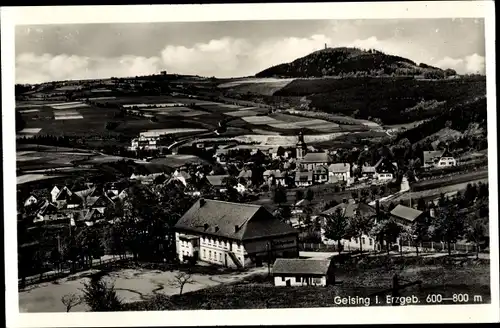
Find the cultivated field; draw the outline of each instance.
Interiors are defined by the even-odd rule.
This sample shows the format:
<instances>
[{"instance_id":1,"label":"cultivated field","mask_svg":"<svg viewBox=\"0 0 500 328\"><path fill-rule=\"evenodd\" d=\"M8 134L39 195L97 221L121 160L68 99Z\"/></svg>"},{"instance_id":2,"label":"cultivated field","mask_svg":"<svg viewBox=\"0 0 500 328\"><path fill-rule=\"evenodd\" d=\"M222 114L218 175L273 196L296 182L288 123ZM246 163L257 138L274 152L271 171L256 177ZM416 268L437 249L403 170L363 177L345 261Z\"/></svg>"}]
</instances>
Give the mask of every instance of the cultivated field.
<instances>
[{"instance_id":1,"label":"cultivated field","mask_svg":"<svg viewBox=\"0 0 500 328\"><path fill-rule=\"evenodd\" d=\"M247 78L249 79L244 79L233 81L228 82L218 85L218 88L224 89L228 89L232 92L237 93L248 93L264 95L271 96L276 92L283 88L293 81L295 79L287 79L265 78Z\"/></svg>"}]
</instances>

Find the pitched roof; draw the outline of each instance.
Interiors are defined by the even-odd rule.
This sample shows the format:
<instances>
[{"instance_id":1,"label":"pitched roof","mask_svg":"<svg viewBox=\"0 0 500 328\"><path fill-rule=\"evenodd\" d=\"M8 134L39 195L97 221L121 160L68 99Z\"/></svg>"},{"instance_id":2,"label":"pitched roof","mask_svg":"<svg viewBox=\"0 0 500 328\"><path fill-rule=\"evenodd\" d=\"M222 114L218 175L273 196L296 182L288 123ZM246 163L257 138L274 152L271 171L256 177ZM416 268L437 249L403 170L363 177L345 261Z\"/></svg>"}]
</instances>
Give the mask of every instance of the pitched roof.
<instances>
[{"instance_id":1,"label":"pitched roof","mask_svg":"<svg viewBox=\"0 0 500 328\"><path fill-rule=\"evenodd\" d=\"M236 203L206 199L200 199L181 217L175 226L176 229L239 240L243 240L271 236L275 236L293 233L297 231L286 224L281 222L260 205ZM238 229L234 229L237 225Z\"/></svg>"},{"instance_id":2,"label":"pitched roof","mask_svg":"<svg viewBox=\"0 0 500 328\"><path fill-rule=\"evenodd\" d=\"M326 153L323 152L319 153L307 153L301 161L301 163L328 163L332 161L330 156Z\"/></svg>"},{"instance_id":3,"label":"pitched roof","mask_svg":"<svg viewBox=\"0 0 500 328\"><path fill-rule=\"evenodd\" d=\"M276 178L282 178L284 177L283 172L282 172L278 169L276 170L266 170L263 174L263 176L274 176Z\"/></svg>"},{"instance_id":4,"label":"pitched roof","mask_svg":"<svg viewBox=\"0 0 500 328\"><path fill-rule=\"evenodd\" d=\"M297 259L277 258L273 266L273 274L279 274L281 275L286 274L290 274L294 275L299 274L326 275L329 269L331 264L331 260L302 259Z\"/></svg>"},{"instance_id":5,"label":"pitched roof","mask_svg":"<svg viewBox=\"0 0 500 328\"><path fill-rule=\"evenodd\" d=\"M422 214L424 212L399 204L389 213L392 215L406 220L412 222Z\"/></svg>"},{"instance_id":6,"label":"pitched roof","mask_svg":"<svg viewBox=\"0 0 500 328\"><path fill-rule=\"evenodd\" d=\"M297 171L295 175L295 181L297 182L301 182L312 181L313 179L313 172L311 171L301 172L303 171Z\"/></svg>"},{"instance_id":7,"label":"pitched roof","mask_svg":"<svg viewBox=\"0 0 500 328\"><path fill-rule=\"evenodd\" d=\"M371 166L363 166L362 169L362 173L375 173L376 171L375 167Z\"/></svg>"},{"instance_id":8,"label":"pitched roof","mask_svg":"<svg viewBox=\"0 0 500 328\"><path fill-rule=\"evenodd\" d=\"M423 154L424 162L428 162L432 161L437 158L441 157L444 153L444 151L440 151L442 150L438 151L424 151Z\"/></svg>"},{"instance_id":9,"label":"pitched roof","mask_svg":"<svg viewBox=\"0 0 500 328\"><path fill-rule=\"evenodd\" d=\"M239 173L238 178L251 178L252 176L252 171L250 170L246 170L244 169Z\"/></svg>"},{"instance_id":10,"label":"pitched roof","mask_svg":"<svg viewBox=\"0 0 500 328\"><path fill-rule=\"evenodd\" d=\"M224 178L228 178L230 176L228 175L207 175L206 177L209 183L213 186L223 186L223 182Z\"/></svg>"},{"instance_id":11,"label":"pitched roof","mask_svg":"<svg viewBox=\"0 0 500 328\"><path fill-rule=\"evenodd\" d=\"M335 163L330 165L329 164L328 170L333 173L342 173L349 172L350 170L350 164L348 163Z\"/></svg>"},{"instance_id":12,"label":"pitched roof","mask_svg":"<svg viewBox=\"0 0 500 328\"><path fill-rule=\"evenodd\" d=\"M376 215L376 209L369 205L364 203L357 203L349 202L347 203L342 203L335 206L322 212L321 214L326 215L331 215L335 213L338 209L345 210L344 215L349 218L353 218L357 210L361 215L365 215L369 216Z\"/></svg>"},{"instance_id":13,"label":"pitched roof","mask_svg":"<svg viewBox=\"0 0 500 328\"><path fill-rule=\"evenodd\" d=\"M314 174L326 174L328 173L328 169L325 166L321 165L319 166L317 166L314 170Z\"/></svg>"}]
</instances>

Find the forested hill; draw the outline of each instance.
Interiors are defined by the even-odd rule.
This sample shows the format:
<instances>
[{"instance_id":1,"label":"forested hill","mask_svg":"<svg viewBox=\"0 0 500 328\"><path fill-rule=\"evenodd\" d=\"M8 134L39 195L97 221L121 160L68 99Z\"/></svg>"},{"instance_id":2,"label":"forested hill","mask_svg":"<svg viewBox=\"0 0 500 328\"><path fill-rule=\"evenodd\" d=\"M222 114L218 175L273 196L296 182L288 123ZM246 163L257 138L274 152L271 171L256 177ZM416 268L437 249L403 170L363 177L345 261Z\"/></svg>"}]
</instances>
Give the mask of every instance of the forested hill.
<instances>
[{"instance_id":1,"label":"forested hill","mask_svg":"<svg viewBox=\"0 0 500 328\"><path fill-rule=\"evenodd\" d=\"M340 76L417 76L422 75L427 78L443 78L450 75L456 75L456 72L452 70L444 70L424 64L418 64L408 59L398 56L388 55L376 50L363 50L356 48L338 47L340 48L328 48L314 52L304 57L299 58L289 63L286 63L271 67L256 74L257 78L272 77L294 78L307 77Z\"/></svg>"}]
</instances>

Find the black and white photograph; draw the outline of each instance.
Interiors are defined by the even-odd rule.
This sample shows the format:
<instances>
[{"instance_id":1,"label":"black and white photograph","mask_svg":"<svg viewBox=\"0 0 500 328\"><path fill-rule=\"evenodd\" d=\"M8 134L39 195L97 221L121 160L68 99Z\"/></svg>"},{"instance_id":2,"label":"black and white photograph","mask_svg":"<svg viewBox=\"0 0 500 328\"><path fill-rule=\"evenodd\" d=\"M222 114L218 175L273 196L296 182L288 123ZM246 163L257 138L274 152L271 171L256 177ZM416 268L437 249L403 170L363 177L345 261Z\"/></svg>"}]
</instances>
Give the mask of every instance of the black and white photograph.
<instances>
[{"instance_id":1,"label":"black and white photograph","mask_svg":"<svg viewBox=\"0 0 500 328\"><path fill-rule=\"evenodd\" d=\"M306 4L240 5L191 5L167 6L54 7L42 7L38 13L29 8L2 8L2 69L5 244L8 311L14 326L80 326L96 312L106 312L113 324L133 325L132 315L147 317L149 311L168 324L207 323L228 323L221 310L256 310L240 316L238 311L228 311L232 324L315 322L322 315L328 323L387 322L421 322L494 321L498 320L498 212L494 30L493 2L485 1L381 4L340 4Z\"/></svg>"}]
</instances>

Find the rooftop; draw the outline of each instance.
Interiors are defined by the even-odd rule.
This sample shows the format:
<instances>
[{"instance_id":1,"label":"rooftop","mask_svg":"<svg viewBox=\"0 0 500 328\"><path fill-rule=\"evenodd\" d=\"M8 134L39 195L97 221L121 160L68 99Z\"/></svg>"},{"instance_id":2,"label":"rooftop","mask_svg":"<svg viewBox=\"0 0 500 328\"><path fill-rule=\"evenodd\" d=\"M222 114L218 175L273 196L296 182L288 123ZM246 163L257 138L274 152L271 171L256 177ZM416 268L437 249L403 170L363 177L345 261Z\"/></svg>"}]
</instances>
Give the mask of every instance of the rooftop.
<instances>
[{"instance_id":1,"label":"rooftop","mask_svg":"<svg viewBox=\"0 0 500 328\"><path fill-rule=\"evenodd\" d=\"M330 172L337 173L345 173L350 171L350 164L348 163L335 163L330 165L329 165L328 169Z\"/></svg>"},{"instance_id":2,"label":"rooftop","mask_svg":"<svg viewBox=\"0 0 500 328\"><path fill-rule=\"evenodd\" d=\"M273 274L290 274L294 275L299 274L326 275L329 269L331 264L331 260L299 259L293 259L277 258L273 266Z\"/></svg>"},{"instance_id":3,"label":"rooftop","mask_svg":"<svg viewBox=\"0 0 500 328\"><path fill-rule=\"evenodd\" d=\"M329 155L328 154L323 152L324 153L307 153L301 161L301 163L329 163L332 161Z\"/></svg>"},{"instance_id":4,"label":"rooftop","mask_svg":"<svg viewBox=\"0 0 500 328\"><path fill-rule=\"evenodd\" d=\"M322 212L323 215L331 215L335 213L339 209L344 210L344 215L349 218L354 217L356 211L358 211L361 215L365 215L372 216L376 215L376 209L368 204L362 203L355 203L351 201L347 203L342 203L335 206Z\"/></svg>"},{"instance_id":5,"label":"rooftop","mask_svg":"<svg viewBox=\"0 0 500 328\"><path fill-rule=\"evenodd\" d=\"M422 211L418 210L398 204L390 213L391 215L407 220L411 222L412 222L417 218L423 213Z\"/></svg>"},{"instance_id":6,"label":"rooftop","mask_svg":"<svg viewBox=\"0 0 500 328\"><path fill-rule=\"evenodd\" d=\"M207 175L206 177L208 181L212 186L216 186L219 187L224 185L224 179L229 177L229 175Z\"/></svg>"},{"instance_id":7,"label":"rooftop","mask_svg":"<svg viewBox=\"0 0 500 328\"><path fill-rule=\"evenodd\" d=\"M236 203L206 199L200 199L181 217L175 226L176 229L192 233L198 233L223 237L231 239L244 240L274 236L287 235L297 233L295 229L280 221L264 208L259 205Z\"/></svg>"}]
</instances>

